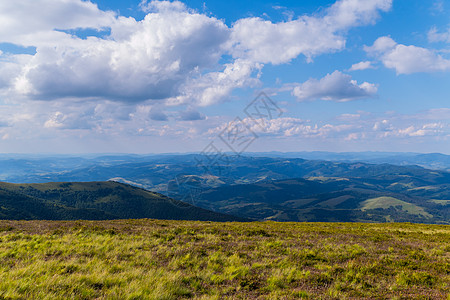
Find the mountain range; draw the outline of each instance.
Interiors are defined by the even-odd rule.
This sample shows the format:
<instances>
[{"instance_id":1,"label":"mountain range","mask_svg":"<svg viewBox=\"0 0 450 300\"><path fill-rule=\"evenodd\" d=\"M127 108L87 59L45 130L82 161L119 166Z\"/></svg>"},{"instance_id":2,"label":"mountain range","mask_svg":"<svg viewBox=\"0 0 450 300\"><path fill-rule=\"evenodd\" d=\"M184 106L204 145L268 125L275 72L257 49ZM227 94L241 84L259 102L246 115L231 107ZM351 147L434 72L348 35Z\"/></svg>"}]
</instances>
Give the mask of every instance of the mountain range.
<instances>
[{"instance_id":1,"label":"mountain range","mask_svg":"<svg viewBox=\"0 0 450 300\"><path fill-rule=\"evenodd\" d=\"M363 153L345 153L313 152L309 156L326 158L330 160L297 158L293 156L305 155L309 153L248 153L242 156L228 155L218 163L210 165L199 164L206 157L198 154L170 155L112 155L85 157L59 156L55 157L28 157L8 156L0 157L0 179L14 183L27 183L109 181L121 182L130 189L132 185L137 188L154 191L152 195L174 199L208 210L254 220L299 221L404 221L447 224L450 220L450 174L447 170L450 156L438 154L392 153L367 152ZM96 209L95 205L89 207L87 199L82 206L68 206L78 209ZM125 218L126 214L114 214L114 218ZM39 201L55 201L41 196ZM78 216L74 209L69 218ZM147 214L149 218L159 216ZM180 215L175 212L171 218ZM121 209L127 210L124 203ZM412 164L416 158L418 164ZM419 164L431 166L426 168Z\"/></svg>"}]
</instances>

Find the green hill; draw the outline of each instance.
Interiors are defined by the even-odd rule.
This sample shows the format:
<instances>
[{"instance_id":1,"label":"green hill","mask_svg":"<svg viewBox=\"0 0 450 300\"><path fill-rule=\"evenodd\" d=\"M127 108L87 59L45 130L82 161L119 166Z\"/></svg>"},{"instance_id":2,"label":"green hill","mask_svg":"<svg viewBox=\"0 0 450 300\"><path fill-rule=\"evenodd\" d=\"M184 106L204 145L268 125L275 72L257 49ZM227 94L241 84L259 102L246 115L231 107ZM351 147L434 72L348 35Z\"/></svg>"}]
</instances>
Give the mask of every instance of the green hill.
<instances>
[{"instance_id":1,"label":"green hill","mask_svg":"<svg viewBox=\"0 0 450 300\"><path fill-rule=\"evenodd\" d=\"M24 184L0 183L0 219L29 220L35 219L52 220L65 220L84 219L91 220L147 218L162 219L185 220L232 221L245 220L240 218L217 213L203 209L172 199L160 194L117 182L65 182L59 183Z\"/></svg>"},{"instance_id":2,"label":"green hill","mask_svg":"<svg viewBox=\"0 0 450 300\"><path fill-rule=\"evenodd\" d=\"M427 196L413 192L409 193L402 191L397 192L387 189L385 183L372 180L357 178L325 177L310 177L293 179L224 186L206 189L198 197L195 202L197 206L219 212L260 220L289 221L350 222L387 222L385 221L449 224L450 220L450 212L447 206L440 203L430 201Z\"/></svg>"},{"instance_id":3,"label":"green hill","mask_svg":"<svg viewBox=\"0 0 450 300\"><path fill-rule=\"evenodd\" d=\"M410 214L416 215L423 216L427 218L432 218L432 215L424 211L424 209L416 205L391 197L380 197L376 198L369 199L361 203L361 210L365 211L367 210L380 208L383 209L388 209L392 207L398 207L402 210Z\"/></svg>"}]
</instances>

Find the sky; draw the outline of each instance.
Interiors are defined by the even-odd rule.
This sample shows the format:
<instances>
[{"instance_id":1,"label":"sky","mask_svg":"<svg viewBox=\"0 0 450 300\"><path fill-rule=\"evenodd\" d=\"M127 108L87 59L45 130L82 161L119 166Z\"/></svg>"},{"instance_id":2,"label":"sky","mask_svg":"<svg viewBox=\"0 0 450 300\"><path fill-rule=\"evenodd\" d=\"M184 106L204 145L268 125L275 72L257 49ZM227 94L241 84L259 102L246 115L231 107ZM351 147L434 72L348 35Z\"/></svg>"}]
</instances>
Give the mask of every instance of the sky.
<instances>
[{"instance_id":1,"label":"sky","mask_svg":"<svg viewBox=\"0 0 450 300\"><path fill-rule=\"evenodd\" d=\"M17 0L0 2L0 153L155 153L213 151L256 152L331 151L336 152L369 151L450 153L450 2L442 0L361 0L243 1L195 0L191 1L103 0Z\"/></svg>"}]
</instances>

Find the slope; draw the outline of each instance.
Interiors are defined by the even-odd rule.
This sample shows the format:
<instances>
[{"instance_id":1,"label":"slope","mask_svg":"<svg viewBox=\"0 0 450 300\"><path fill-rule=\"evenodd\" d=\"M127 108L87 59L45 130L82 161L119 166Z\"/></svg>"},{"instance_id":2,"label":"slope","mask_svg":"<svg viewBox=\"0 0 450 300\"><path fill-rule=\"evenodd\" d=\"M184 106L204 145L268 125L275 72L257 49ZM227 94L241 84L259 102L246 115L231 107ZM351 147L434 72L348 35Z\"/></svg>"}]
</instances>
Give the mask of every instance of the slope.
<instances>
[{"instance_id":1,"label":"slope","mask_svg":"<svg viewBox=\"0 0 450 300\"><path fill-rule=\"evenodd\" d=\"M0 219L41 219L56 220L89 219L95 220L104 219L121 219L144 218L186 220L231 221L243 221L244 219L213 212L171 199L163 195L120 183L114 182L67 182L63 183L23 184L0 183Z\"/></svg>"},{"instance_id":2,"label":"slope","mask_svg":"<svg viewBox=\"0 0 450 300\"><path fill-rule=\"evenodd\" d=\"M321 221L325 222L344 221L384 222L388 221L430 223L441 223L448 224L450 220L450 214L442 205L429 201L423 198L387 190L383 185L374 184L362 179L352 178L331 178L314 177L306 179L303 178L227 186L223 186L204 190L195 201L196 205L205 208L224 213L262 220L289 221Z\"/></svg>"}]
</instances>

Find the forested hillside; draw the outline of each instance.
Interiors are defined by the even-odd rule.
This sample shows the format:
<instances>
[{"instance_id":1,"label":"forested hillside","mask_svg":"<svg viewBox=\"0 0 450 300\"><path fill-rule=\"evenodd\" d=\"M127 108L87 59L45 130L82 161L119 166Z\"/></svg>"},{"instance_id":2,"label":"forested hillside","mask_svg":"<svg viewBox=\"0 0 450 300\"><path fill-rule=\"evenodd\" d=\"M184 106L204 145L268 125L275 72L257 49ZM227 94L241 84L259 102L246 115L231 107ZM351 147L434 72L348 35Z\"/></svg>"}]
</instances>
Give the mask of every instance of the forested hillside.
<instances>
[{"instance_id":1,"label":"forested hillside","mask_svg":"<svg viewBox=\"0 0 450 300\"><path fill-rule=\"evenodd\" d=\"M110 219L145 218L189 220L229 221L245 219L213 212L171 199L163 195L121 183L113 182L68 182L64 183L20 184L0 183L0 219L35 219L58 220L89 219L93 220Z\"/></svg>"}]
</instances>

